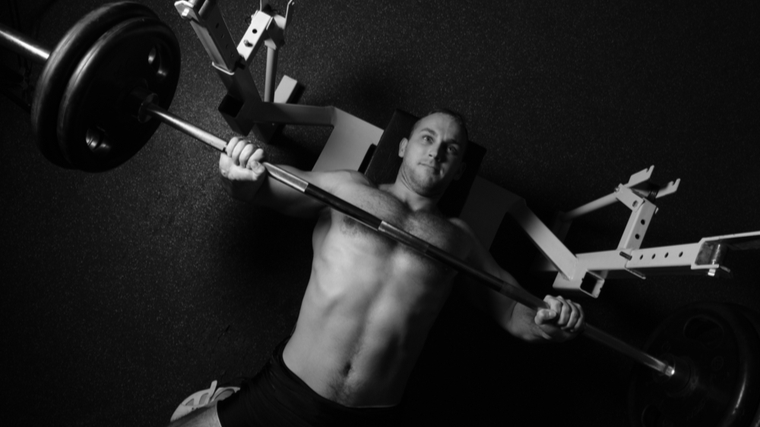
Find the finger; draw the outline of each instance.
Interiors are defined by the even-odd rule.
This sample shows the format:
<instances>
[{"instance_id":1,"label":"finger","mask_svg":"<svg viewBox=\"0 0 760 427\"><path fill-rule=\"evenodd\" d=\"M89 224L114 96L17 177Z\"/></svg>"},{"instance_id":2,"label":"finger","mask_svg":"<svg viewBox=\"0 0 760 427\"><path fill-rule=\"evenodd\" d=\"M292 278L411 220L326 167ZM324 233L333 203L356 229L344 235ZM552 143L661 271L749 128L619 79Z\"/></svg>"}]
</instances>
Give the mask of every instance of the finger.
<instances>
[{"instance_id":1,"label":"finger","mask_svg":"<svg viewBox=\"0 0 760 427\"><path fill-rule=\"evenodd\" d=\"M225 153L229 156L231 156L235 146L236 146L241 139L241 138L237 136L233 136L228 143L225 148Z\"/></svg>"},{"instance_id":2,"label":"finger","mask_svg":"<svg viewBox=\"0 0 760 427\"><path fill-rule=\"evenodd\" d=\"M227 179L233 181L255 181L259 175L253 171L242 167L238 167L236 168L231 168L227 173Z\"/></svg>"},{"instance_id":3,"label":"finger","mask_svg":"<svg viewBox=\"0 0 760 427\"><path fill-rule=\"evenodd\" d=\"M247 167L250 158L252 153L254 152L255 148L253 144L246 144L242 149L239 155L239 164L244 167Z\"/></svg>"},{"instance_id":4,"label":"finger","mask_svg":"<svg viewBox=\"0 0 760 427\"><path fill-rule=\"evenodd\" d=\"M568 305L562 296L557 296L556 299L558 301L558 305L557 312L558 312L557 321L558 326L563 326L567 323L570 313Z\"/></svg>"},{"instance_id":5,"label":"finger","mask_svg":"<svg viewBox=\"0 0 760 427\"><path fill-rule=\"evenodd\" d=\"M232 167L234 163L227 153L227 150L231 148L229 143L227 147L225 147L225 151L220 155L219 162L219 170L223 177L228 178L229 172Z\"/></svg>"},{"instance_id":6,"label":"finger","mask_svg":"<svg viewBox=\"0 0 760 427\"><path fill-rule=\"evenodd\" d=\"M264 159L265 155L264 151L263 150L259 148L260 149L255 150L252 157L253 157L255 161L260 162Z\"/></svg>"},{"instance_id":7,"label":"finger","mask_svg":"<svg viewBox=\"0 0 760 427\"><path fill-rule=\"evenodd\" d=\"M560 297L563 305L562 308L562 312L560 318L558 322L561 327L567 328L570 322L570 320L574 312L577 310L572 302L561 297Z\"/></svg>"},{"instance_id":8,"label":"finger","mask_svg":"<svg viewBox=\"0 0 760 427\"><path fill-rule=\"evenodd\" d=\"M561 313L562 303L558 298L553 296L547 295L544 299L548 306L547 309L553 311L555 314L546 320L554 319L556 321Z\"/></svg>"},{"instance_id":9,"label":"finger","mask_svg":"<svg viewBox=\"0 0 760 427\"><path fill-rule=\"evenodd\" d=\"M577 307L571 300L567 300L567 305L570 311L567 323L564 325L564 329L570 330L574 330L580 315L580 311Z\"/></svg>"},{"instance_id":10,"label":"finger","mask_svg":"<svg viewBox=\"0 0 760 427\"><path fill-rule=\"evenodd\" d=\"M263 150L259 148L254 151L253 155L251 155L246 164L246 168L254 172L259 175L265 171L265 167L261 164L261 160L263 160L264 155Z\"/></svg>"},{"instance_id":11,"label":"finger","mask_svg":"<svg viewBox=\"0 0 760 427\"><path fill-rule=\"evenodd\" d=\"M249 143L245 140L240 140L235 146L230 157L232 158L235 164L239 166L244 164L240 159L240 155L241 153Z\"/></svg>"},{"instance_id":12,"label":"finger","mask_svg":"<svg viewBox=\"0 0 760 427\"><path fill-rule=\"evenodd\" d=\"M559 312L561 308L561 302L558 298L553 296L547 295L544 299L548 306L547 308L554 311Z\"/></svg>"},{"instance_id":13,"label":"finger","mask_svg":"<svg viewBox=\"0 0 760 427\"><path fill-rule=\"evenodd\" d=\"M551 321L556 318L557 314L554 310L548 309L538 309L534 321L538 325L542 325L546 323Z\"/></svg>"},{"instance_id":14,"label":"finger","mask_svg":"<svg viewBox=\"0 0 760 427\"><path fill-rule=\"evenodd\" d=\"M585 326L585 311L584 311L582 306L578 305L579 315L579 319L577 323L576 322L575 330L578 331L583 330Z\"/></svg>"}]
</instances>

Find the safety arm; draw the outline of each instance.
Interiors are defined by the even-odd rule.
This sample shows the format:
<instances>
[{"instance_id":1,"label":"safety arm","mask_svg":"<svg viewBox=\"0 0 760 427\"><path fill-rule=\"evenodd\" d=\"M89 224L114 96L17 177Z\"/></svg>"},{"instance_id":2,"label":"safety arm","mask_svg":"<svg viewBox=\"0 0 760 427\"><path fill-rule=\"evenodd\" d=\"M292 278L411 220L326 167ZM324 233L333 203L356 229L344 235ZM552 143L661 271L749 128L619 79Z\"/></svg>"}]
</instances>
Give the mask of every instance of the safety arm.
<instances>
[{"instance_id":1,"label":"safety arm","mask_svg":"<svg viewBox=\"0 0 760 427\"><path fill-rule=\"evenodd\" d=\"M232 129L239 134L246 135L252 130L258 139L267 141L273 132L273 126L263 124L261 118L254 114L262 102L289 102L294 92L294 86L287 95L279 99L275 96L274 81L276 72L277 50L284 45L284 30L292 16L293 0L289 1L285 17L272 13L267 1L261 1L259 9L252 15L250 24L239 43L234 43L231 35L217 4L217 0L180 0L175 2L175 6L181 17L189 22L212 61L212 65L227 89L227 93L219 105L219 110ZM260 96L248 67L261 46L267 46L267 60L264 99Z\"/></svg>"}]
</instances>

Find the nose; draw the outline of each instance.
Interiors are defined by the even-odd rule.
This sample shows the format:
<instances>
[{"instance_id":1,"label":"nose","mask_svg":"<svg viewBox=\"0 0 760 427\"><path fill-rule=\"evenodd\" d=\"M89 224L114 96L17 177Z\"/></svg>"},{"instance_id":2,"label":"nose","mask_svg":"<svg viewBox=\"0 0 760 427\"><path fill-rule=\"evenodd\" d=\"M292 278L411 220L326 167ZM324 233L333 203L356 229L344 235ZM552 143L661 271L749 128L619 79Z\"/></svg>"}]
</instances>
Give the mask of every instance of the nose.
<instances>
[{"instance_id":1,"label":"nose","mask_svg":"<svg viewBox=\"0 0 760 427\"><path fill-rule=\"evenodd\" d=\"M430 146L428 155L436 160L436 161L441 162L445 160L445 151L446 149L445 144L438 142Z\"/></svg>"}]
</instances>

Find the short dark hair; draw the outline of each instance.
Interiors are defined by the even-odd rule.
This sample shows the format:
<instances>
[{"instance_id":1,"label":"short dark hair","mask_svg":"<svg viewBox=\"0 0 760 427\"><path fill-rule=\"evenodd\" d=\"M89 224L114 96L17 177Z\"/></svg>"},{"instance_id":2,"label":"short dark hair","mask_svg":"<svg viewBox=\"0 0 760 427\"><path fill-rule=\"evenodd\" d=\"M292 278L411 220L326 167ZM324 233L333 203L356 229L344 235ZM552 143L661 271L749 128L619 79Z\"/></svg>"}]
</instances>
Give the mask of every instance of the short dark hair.
<instances>
[{"instance_id":1,"label":"short dark hair","mask_svg":"<svg viewBox=\"0 0 760 427\"><path fill-rule=\"evenodd\" d=\"M438 107L429 111L425 116L426 117L435 114L444 114L452 118L455 122L460 128L463 134L464 140L466 144L469 140L468 132L466 122L464 115L457 111L450 108L444 107ZM412 134L416 128L419 121L419 119L415 124L410 132L409 138L411 138Z\"/></svg>"}]
</instances>

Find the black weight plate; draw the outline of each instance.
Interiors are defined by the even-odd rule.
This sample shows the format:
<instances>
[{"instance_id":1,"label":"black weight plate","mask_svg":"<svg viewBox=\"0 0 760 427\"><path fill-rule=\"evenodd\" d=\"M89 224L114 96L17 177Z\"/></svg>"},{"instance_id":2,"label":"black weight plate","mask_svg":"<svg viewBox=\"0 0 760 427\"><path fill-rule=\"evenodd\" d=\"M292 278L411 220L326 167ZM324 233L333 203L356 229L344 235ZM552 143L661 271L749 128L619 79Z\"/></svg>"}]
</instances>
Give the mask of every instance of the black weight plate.
<instances>
[{"instance_id":1,"label":"black weight plate","mask_svg":"<svg viewBox=\"0 0 760 427\"><path fill-rule=\"evenodd\" d=\"M89 13L81 19L64 35L48 58L38 80L31 112L31 120L38 148L49 161L61 167L71 167L60 151L56 134L56 128L61 100L71 75L82 57L90 48L106 31L124 20L139 17L158 19L150 9L136 2L125 1L105 5Z\"/></svg>"},{"instance_id":2,"label":"black weight plate","mask_svg":"<svg viewBox=\"0 0 760 427\"><path fill-rule=\"evenodd\" d=\"M760 340L753 326L737 308L717 303L698 303L679 309L658 326L646 344L644 351L668 361L671 355L684 361L691 367L692 373L690 380L682 390L670 388L663 376L643 367L637 367L633 373L628 402L631 425L638 427L664 427L691 426L695 427L746 426L753 416L760 400Z\"/></svg>"},{"instance_id":3,"label":"black weight plate","mask_svg":"<svg viewBox=\"0 0 760 427\"><path fill-rule=\"evenodd\" d=\"M753 325L757 334L760 338L760 312L751 309L745 306L735 305L742 313ZM760 403L755 410L755 415L753 419L750 423L748 427L760 427Z\"/></svg>"},{"instance_id":4,"label":"black weight plate","mask_svg":"<svg viewBox=\"0 0 760 427\"><path fill-rule=\"evenodd\" d=\"M174 95L180 73L180 53L178 41L171 29L160 21L144 18L135 18L119 24L104 34L83 58L72 75L62 100L58 121L58 139L61 151L66 159L73 167L91 172L100 172L119 166L138 152L151 137L160 124L158 120L153 119L143 123L137 120L135 104L131 94L135 88L142 88L157 95L156 103L165 109L169 107Z\"/></svg>"}]
</instances>

